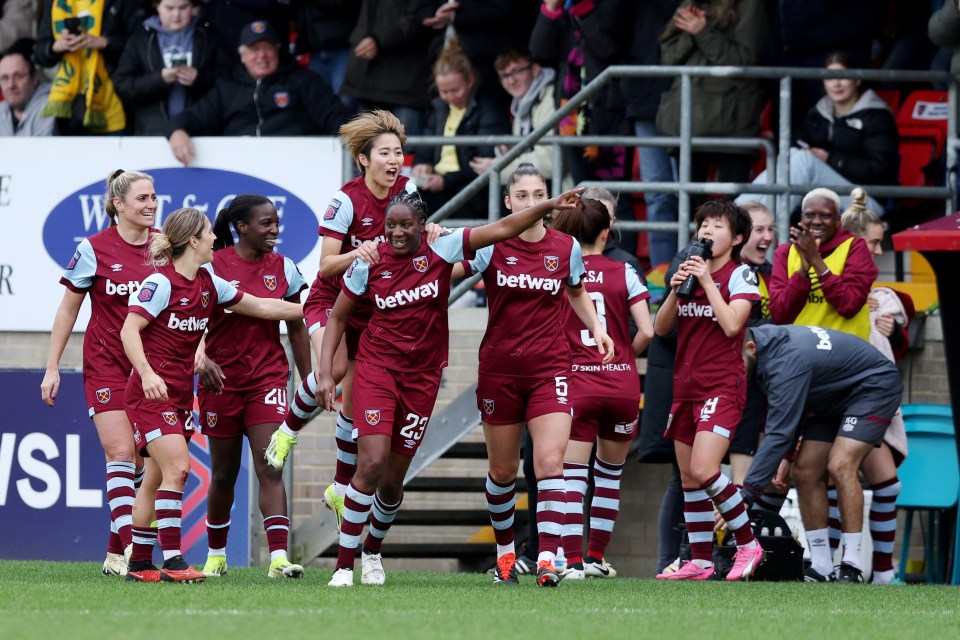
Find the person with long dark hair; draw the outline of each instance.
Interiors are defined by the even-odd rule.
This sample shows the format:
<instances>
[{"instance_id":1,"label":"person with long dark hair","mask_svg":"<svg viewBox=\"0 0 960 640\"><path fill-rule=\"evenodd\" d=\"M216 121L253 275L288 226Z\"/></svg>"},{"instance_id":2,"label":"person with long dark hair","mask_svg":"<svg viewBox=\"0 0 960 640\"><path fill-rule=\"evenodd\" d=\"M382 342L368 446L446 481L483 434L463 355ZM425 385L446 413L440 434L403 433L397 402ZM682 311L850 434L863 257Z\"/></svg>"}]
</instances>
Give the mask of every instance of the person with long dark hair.
<instances>
[{"instance_id":1,"label":"person with long dark hair","mask_svg":"<svg viewBox=\"0 0 960 640\"><path fill-rule=\"evenodd\" d=\"M242 461L243 436L247 437L258 482L259 502L271 560L268 578L300 578L304 568L287 560L290 520L287 513L287 497L281 472L267 464L262 454L287 410L287 389L291 374L277 322L216 310L211 319L205 345L205 366L198 395L201 431L209 438L213 477L207 495L208 558L202 572L209 577L227 573L226 549L235 485ZM272 201L261 195L241 194L218 213L213 229L217 237L211 272L234 283L239 290L262 297L298 303L307 284L292 260L276 253L280 225L278 213ZM304 376L311 371L309 341L303 321L290 320L286 325L299 375Z\"/></svg>"}]
</instances>

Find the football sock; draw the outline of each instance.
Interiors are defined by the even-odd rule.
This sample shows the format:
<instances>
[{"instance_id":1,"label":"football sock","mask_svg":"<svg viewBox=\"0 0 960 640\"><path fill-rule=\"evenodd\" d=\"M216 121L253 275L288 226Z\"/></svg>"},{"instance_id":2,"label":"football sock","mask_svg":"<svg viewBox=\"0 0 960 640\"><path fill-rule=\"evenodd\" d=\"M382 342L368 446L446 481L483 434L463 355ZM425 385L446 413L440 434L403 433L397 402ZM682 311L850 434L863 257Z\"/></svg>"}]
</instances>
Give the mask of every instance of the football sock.
<instances>
[{"instance_id":1,"label":"football sock","mask_svg":"<svg viewBox=\"0 0 960 640\"><path fill-rule=\"evenodd\" d=\"M708 567L712 562L713 532L714 524L713 505L707 493L701 489L684 487L684 520L686 524L692 560L707 563L704 568Z\"/></svg>"},{"instance_id":2,"label":"football sock","mask_svg":"<svg viewBox=\"0 0 960 640\"><path fill-rule=\"evenodd\" d=\"M718 473L701 487L710 497L720 514L727 523L729 528L734 534L737 546L748 545L755 540L749 518L739 491L735 485L722 473Z\"/></svg>"},{"instance_id":3,"label":"football sock","mask_svg":"<svg viewBox=\"0 0 960 640\"><path fill-rule=\"evenodd\" d=\"M391 505L384 504L381 500L379 494L375 494L372 510L369 520L369 526L368 533L363 545L363 549L369 553L375 554L380 553L383 540L387 534L399 510L402 499L395 504Z\"/></svg>"},{"instance_id":4,"label":"football sock","mask_svg":"<svg viewBox=\"0 0 960 640\"><path fill-rule=\"evenodd\" d=\"M565 482L562 476L539 478L537 485L538 490L536 515L538 535L538 562L548 560L552 562L555 558L560 543L561 531L565 515L566 501Z\"/></svg>"},{"instance_id":5,"label":"football sock","mask_svg":"<svg viewBox=\"0 0 960 640\"><path fill-rule=\"evenodd\" d=\"M807 546L810 553L811 567L823 576L828 576L833 570L832 555L828 538L829 533L827 528L813 530L807 530L805 533L807 541Z\"/></svg>"},{"instance_id":6,"label":"football sock","mask_svg":"<svg viewBox=\"0 0 960 640\"><path fill-rule=\"evenodd\" d=\"M584 514L583 502L587 487L589 470L588 465L569 462L564 462L564 480L566 495L566 505L561 543L567 559L568 564L582 561Z\"/></svg>"},{"instance_id":7,"label":"football sock","mask_svg":"<svg viewBox=\"0 0 960 640\"><path fill-rule=\"evenodd\" d=\"M498 556L514 551L515 481L505 484L498 484L488 473L485 491L488 511L498 548ZM501 549L509 549L501 553Z\"/></svg>"},{"instance_id":8,"label":"football sock","mask_svg":"<svg viewBox=\"0 0 960 640\"><path fill-rule=\"evenodd\" d=\"M358 447L357 443L353 436L353 423L352 419L339 412L337 417L335 438L337 451L334 480L335 490L337 485L348 485L356 472Z\"/></svg>"},{"instance_id":9,"label":"football sock","mask_svg":"<svg viewBox=\"0 0 960 640\"><path fill-rule=\"evenodd\" d=\"M131 543L132 513L135 496L135 487L136 465L131 462L116 462L106 462L106 475L107 497L112 518L119 540L119 553L123 553L123 549Z\"/></svg>"},{"instance_id":10,"label":"football sock","mask_svg":"<svg viewBox=\"0 0 960 640\"><path fill-rule=\"evenodd\" d=\"M222 555L214 552L216 550L223 550L226 548L229 530L231 523L230 519L223 521L211 521L208 517L206 521L206 526L208 538L208 546L209 550L208 555Z\"/></svg>"},{"instance_id":11,"label":"football sock","mask_svg":"<svg viewBox=\"0 0 960 640\"><path fill-rule=\"evenodd\" d=\"M169 489L161 488L157 490L155 501L155 509L158 525L159 540L165 561L180 554L181 534L182 500L183 492Z\"/></svg>"},{"instance_id":12,"label":"football sock","mask_svg":"<svg viewBox=\"0 0 960 640\"><path fill-rule=\"evenodd\" d=\"M374 498L373 494L362 493L351 484L348 488L345 497L343 517L339 539L339 548L336 568L353 569L356 550L359 544L360 536L367 521Z\"/></svg>"},{"instance_id":13,"label":"football sock","mask_svg":"<svg viewBox=\"0 0 960 640\"><path fill-rule=\"evenodd\" d=\"M829 541L832 559L840 545L842 528L838 501L838 493L836 487L832 486L827 486L828 508L828 523Z\"/></svg>"},{"instance_id":14,"label":"football sock","mask_svg":"<svg viewBox=\"0 0 960 640\"><path fill-rule=\"evenodd\" d=\"M263 519L263 525L267 540L268 548L271 553L282 551L285 556L288 548L289 529L290 519L286 516L278 514L268 516Z\"/></svg>"},{"instance_id":15,"label":"football sock","mask_svg":"<svg viewBox=\"0 0 960 640\"><path fill-rule=\"evenodd\" d=\"M594 492L590 507L590 525L588 549L589 555L598 558L603 558L607 546L611 538L613 529L619 513L621 488L620 488L623 463L617 464L608 463L597 457L593 466L594 486Z\"/></svg>"},{"instance_id":16,"label":"football sock","mask_svg":"<svg viewBox=\"0 0 960 640\"><path fill-rule=\"evenodd\" d=\"M874 573L893 570L893 552L897 521L896 516L896 502L901 490L901 485L897 476L872 486L873 496L869 516L869 528L873 543L872 564Z\"/></svg>"}]
</instances>

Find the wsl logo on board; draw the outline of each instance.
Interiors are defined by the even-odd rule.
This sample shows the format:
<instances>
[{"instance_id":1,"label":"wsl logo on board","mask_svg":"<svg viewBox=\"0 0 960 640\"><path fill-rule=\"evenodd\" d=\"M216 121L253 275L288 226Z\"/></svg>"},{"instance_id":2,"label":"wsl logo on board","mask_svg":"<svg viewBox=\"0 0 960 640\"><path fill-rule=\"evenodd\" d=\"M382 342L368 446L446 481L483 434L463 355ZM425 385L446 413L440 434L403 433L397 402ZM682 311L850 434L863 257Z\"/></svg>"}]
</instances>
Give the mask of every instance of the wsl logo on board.
<instances>
[{"instance_id":1,"label":"wsl logo on board","mask_svg":"<svg viewBox=\"0 0 960 640\"><path fill-rule=\"evenodd\" d=\"M250 175L225 170L190 168L145 169L154 179L157 196L157 211L154 227L161 228L166 215L181 207L193 207L203 211L213 222L218 211L228 206L236 195L245 193L262 194L274 202L280 218L280 233L276 250L296 263L302 262L316 245L318 221L313 212L302 199L280 186ZM50 257L58 264L65 267L76 249L76 245L85 238L109 227L110 219L103 207L104 184L102 180L86 186L69 195L54 207L45 220L43 230L43 243Z\"/></svg>"}]
</instances>

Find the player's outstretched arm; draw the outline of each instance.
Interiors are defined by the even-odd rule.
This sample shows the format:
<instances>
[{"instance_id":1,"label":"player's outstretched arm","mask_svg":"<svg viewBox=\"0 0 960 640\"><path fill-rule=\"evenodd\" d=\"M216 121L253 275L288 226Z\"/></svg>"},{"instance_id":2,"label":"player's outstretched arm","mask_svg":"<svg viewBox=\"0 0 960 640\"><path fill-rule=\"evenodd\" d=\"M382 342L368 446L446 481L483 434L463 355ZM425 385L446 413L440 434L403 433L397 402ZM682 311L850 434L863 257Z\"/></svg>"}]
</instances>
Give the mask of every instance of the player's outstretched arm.
<instances>
[{"instance_id":1,"label":"player's outstretched arm","mask_svg":"<svg viewBox=\"0 0 960 640\"><path fill-rule=\"evenodd\" d=\"M356 305L355 301L342 291L338 296L324 330L323 339L317 373L317 401L324 406L326 411L335 411L336 382L332 374L334 357L342 339L351 316Z\"/></svg>"},{"instance_id":2,"label":"player's outstretched arm","mask_svg":"<svg viewBox=\"0 0 960 640\"><path fill-rule=\"evenodd\" d=\"M238 302L229 308L234 311L243 315L269 320L302 320L303 316L302 305L277 299L260 298L249 294L244 294Z\"/></svg>"},{"instance_id":3,"label":"player's outstretched arm","mask_svg":"<svg viewBox=\"0 0 960 640\"><path fill-rule=\"evenodd\" d=\"M578 188L566 192L554 198L541 202L521 211L509 215L494 222L474 228L470 234L470 241L471 249L475 250L518 236L552 211L575 208L578 204L583 188Z\"/></svg>"}]
</instances>

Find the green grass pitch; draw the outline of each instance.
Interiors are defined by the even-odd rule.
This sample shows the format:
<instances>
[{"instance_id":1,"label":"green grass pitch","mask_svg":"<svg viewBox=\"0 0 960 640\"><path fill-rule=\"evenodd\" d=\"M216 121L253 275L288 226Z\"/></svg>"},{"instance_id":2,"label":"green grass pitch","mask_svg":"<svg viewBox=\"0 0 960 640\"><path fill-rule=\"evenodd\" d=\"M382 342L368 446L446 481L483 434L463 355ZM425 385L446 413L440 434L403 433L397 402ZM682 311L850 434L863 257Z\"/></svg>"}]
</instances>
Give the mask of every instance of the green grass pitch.
<instances>
[{"instance_id":1,"label":"green grass pitch","mask_svg":"<svg viewBox=\"0 0 960 640\"><path fill-rule=\"evenodd\" d=\"M331 571L308 568L304 580L267 580L266 569L231 569L227 576L196 585L138 584L99 575L99 564L0 561L0 638L53 639L92 638L215 638L219 640L305 638L353 640L371 638L423 638L499 640L505 638L588 638L595 640L662 638L689 640L723 638L778 640L789 638L960 638L960 590L941 586L808 585L797 583L668 583L647 579L592 580L562 584L558 589L535 588L533 577L522 575L519 587L494 587L488 575L389 572L387 586L333 590L325 586Z\"/></svg>"}]
</instances>

